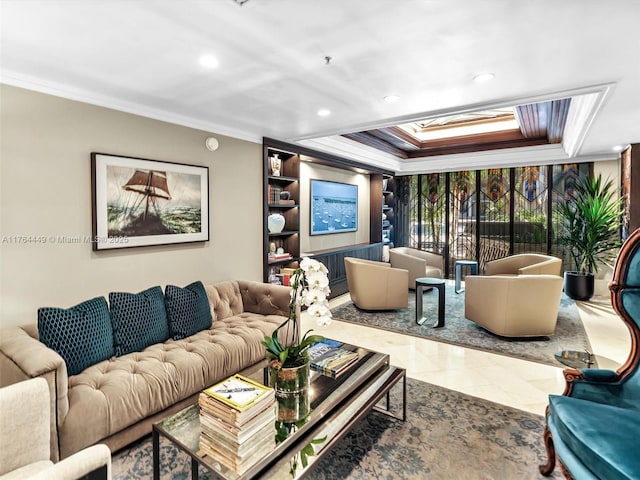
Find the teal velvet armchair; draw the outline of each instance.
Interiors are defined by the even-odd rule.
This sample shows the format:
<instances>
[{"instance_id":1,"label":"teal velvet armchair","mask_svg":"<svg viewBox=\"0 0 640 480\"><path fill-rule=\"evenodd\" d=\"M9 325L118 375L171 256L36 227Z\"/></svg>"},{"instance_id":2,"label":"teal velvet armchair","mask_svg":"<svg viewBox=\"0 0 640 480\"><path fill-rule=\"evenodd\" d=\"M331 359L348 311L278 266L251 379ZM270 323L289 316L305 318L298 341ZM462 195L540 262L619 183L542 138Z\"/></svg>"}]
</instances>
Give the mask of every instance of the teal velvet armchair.
<instances>
[{"instance_id":1,"label":"teal velvet armchair","mask_svg":"<svg viewBox=\"0 0 640 480\"><path fill-rule=\"evenodd\" d=\"M540 466L541 473L547 476L552 473L557 459L565 476L579 480L586 479L619 480L640 479L640 448L637 440L640 433L640 228L625 241L616 262L612 280L609 285L613 308L631 331L631 353L626 362L616 371L597 369L566 369L564 373L567 384L563 395L549 395L544 438L548 459L547 464Z\"/></svg>"}]
</instances>

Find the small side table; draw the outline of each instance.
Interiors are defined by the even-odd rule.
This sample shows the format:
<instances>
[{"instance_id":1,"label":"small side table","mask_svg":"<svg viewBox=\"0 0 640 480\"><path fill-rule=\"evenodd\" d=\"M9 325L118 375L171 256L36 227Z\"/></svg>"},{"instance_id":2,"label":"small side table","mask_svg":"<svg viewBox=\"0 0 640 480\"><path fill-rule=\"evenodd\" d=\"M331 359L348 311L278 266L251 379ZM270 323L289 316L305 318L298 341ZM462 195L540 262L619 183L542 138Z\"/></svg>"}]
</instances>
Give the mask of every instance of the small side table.
<instances>
[{"instance_id":1,"label":"small side table","mask_svg":"<svg viewBox=\"0 0 640 480\"><path fill-rule=\"evenodd\" d=\"M577 369L593 368L596 367L601 369L616 370L620 365L613 360L587 351L565 350L555 353L556 360L566 366Z\"/></svg>"},{"instance_id":2,"label":"small side table","mask_svg":"<svg viewBox=\"0 0 640 480\"><path fill-rule=\"evenodd\" d=\"M443 279L426 277L416 279L415 301L416 305L416 323L421 326L422 326L427 319L423 315L423 293L425 288L436 288L438 291L438 319L433 328L443 327L445 324L445 319L444 315L445 309L445 282Z\"/></svg>"},{"instance_id":3,"label":"small side table","mask_svg":"<svg viewBox=\"0 0 640 480\"><path fill-rule=\"evenodd\" d=\"M478 275L478 262L474 260L456 260L455 263L455 293L457 294L462 292L465 290L461 286L462 267L466 267L470 269L470 274L474 275Z\"/></svg>"}]
</instances>

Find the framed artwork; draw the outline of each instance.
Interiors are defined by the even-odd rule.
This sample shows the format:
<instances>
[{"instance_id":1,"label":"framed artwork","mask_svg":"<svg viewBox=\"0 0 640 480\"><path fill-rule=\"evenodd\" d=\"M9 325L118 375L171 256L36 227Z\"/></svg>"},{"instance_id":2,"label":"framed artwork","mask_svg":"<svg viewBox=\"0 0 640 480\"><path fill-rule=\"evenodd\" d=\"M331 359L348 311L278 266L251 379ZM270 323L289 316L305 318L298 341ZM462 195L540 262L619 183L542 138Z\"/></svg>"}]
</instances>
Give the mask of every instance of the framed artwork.
<instances>
[{"instance_id":1,"label":"framed artwork","mask_svg":"<svg viewBox=\"0 0 640 480\"><path fill-rule=\"evenodd\" d=\"M101 250L144 246L209 241L209 202L208 167L181 164L98 153L91 153L93 233L92 244L94 250Z\"/></svg>"},{"instance_id":2,"label":"framed artwork","mask_svg":"<svg viewBox=\"0 0 640 480\"><path fill-rule=\"evenodd\" d=\"M316 235L329 234L358 231L358 186L339 182L311 179L310 184L311 199L310 204L310 235Z\"/></svg>"}]
</instances>

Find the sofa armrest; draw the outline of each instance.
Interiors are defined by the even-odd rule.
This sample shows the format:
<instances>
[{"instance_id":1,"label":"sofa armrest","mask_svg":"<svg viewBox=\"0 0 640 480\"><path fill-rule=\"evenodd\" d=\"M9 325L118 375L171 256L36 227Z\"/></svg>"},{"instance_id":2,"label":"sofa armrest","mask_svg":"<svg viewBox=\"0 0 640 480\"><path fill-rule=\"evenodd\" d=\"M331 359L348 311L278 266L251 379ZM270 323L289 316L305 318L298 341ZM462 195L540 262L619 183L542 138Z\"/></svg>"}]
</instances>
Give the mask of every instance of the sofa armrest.
<instances>
[{"instance_id":1,"label":"sofa armrest","mask_svg":"<svg viewBox=\"0 0 640 480\"><path fill-rule=\"evenodd\" d=\"M0 334L0 381L3 386L25 380L30 378L41 377L47 381L50 396L52 400L51 411L51 457L53 461L58 461L59 455L57 436L57 426L61 424L69 411L68 388L68 377L66 364L59 354L28 334L22 327L11 327L3 330Z\"/></svg>"},{"instance_id":2,"label":"sofa armrest","mask_svg":"<svg viewBox=\"0 0 640 480\"><path fill-rule=\"evenodd\" d=\"M111 478L111 451L105 444L99 444L84 449L70 456L33 476L28 480L51 480L84 479L95 480L102 479L106 480Z\"/></svg>"},{"instance_id":3,"label":"sofa armrest","mask_svg":"<svg viewBox=\"0 0 640 480\"><path fill-rule=\"evenodd\" d=\"M242 298L243 306L244 311L264 315L279 315L287 317L289 314L289 307L291 287L251 281L238 281Z\"/></svg>"}]
</instances>

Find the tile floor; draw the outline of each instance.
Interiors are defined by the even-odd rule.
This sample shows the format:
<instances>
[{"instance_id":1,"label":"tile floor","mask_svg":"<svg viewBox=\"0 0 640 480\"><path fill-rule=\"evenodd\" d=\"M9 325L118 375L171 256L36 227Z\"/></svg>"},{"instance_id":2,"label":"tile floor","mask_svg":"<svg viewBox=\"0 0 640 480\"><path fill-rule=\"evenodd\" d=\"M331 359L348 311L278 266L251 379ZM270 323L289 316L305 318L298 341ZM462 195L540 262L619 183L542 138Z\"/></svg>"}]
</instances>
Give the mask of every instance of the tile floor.
<instances>
[{"instance_id":1,"label":"tile floor","mask_svg":"<svg viewBox=\"0 0 640 480\"><path fill-rule=\"evenodd\" d=\"M562 366L555 367L433 341L334 320L328 327L317 327L311 319L303 315L303 331L311 327L328 337L390 354L392 364L406 368L408 377L417 379L534 413L543 415L546 407L548 393L562 393L564 386ZM630 339L627 329L613 310L608 297L594 297L590 302L576 302L594 352L614 361L611 365L600 365L606 368L615 368L627 359L630 348ZM350 300L347 294L330 301L331 308Z\"/></svg>"}]
</instances>

